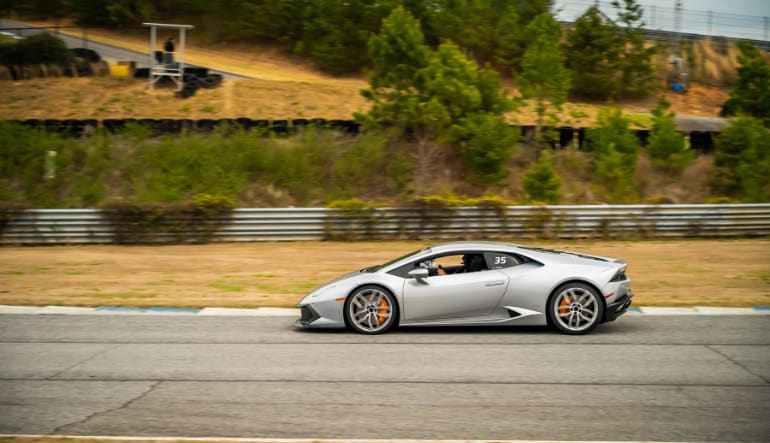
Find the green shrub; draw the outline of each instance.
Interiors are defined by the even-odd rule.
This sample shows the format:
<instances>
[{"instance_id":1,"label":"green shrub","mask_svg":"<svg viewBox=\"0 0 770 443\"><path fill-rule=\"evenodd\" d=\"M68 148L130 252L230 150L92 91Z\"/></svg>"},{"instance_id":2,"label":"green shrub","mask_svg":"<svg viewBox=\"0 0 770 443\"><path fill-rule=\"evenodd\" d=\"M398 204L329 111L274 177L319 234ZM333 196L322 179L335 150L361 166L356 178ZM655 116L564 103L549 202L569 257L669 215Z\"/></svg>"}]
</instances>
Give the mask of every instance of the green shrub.
<instances>
[{"instance_id":1,"label":"green shrub","mask_svg":"<svg viewBox=\"0 0 770 443\"><path fill-rule=\"evenodd\" d=\"M638 159L639 141L629 128L629 121L624 118L620 109L601 111L596 128L588 130L588 149L593 152L593 172L607 189L610 197L614 202L624 202L629 200L634 196L633 177Z\"/></svg>"},{"instance_id":2,"label":"green shrub","mask_svg":"<svg viewBox=\"0 0 770 443\"><path fill-rule=\"evenodd\" d=\"M765 125L770 127L770 64L764 54L752 44L745 42L739 42L738 46L741 52L738 58L740 65L738 69L738 77L735 85L731 92L730 102L740 113L762 119Z\"/></svg>"},{"instance_id":3,"label":"green shrub","mask_svg":"<svg viewBox=\"0 0 770 443\"><path fill-rule=\"evenodd\" d=\"M737 119L717 137L715 151L715 163L716 173L713 185L716 191L730 197L735 197L748 202L763 202L770 201L770 131L757 119L749 117L743 117Z\"/></svg>"},{"instance_id":4,"label":"green shrub","mask_svg":"<svg viewBox=\"0 0 770 443\"><path fill-rule=\"evenodd\" d=\"M27 206L23 204L15 202L0 201L0 239L2 238L9 224L23 213L27 208Z\"/></svg>"},{"instance_id":5,"label":"green shrub","mask_svg":"<svg viewBox=\"0 0 770 443\"><path fill-rule=\"evenodd\" d=\"M155 202L138 203L115 200L104 203L101 207L103 216L111 224L115 243L122 244L161 243L206 243L230 216L234 207L233 201L226 197L204 194L195 196L190 202L170 204Z\"/></svg>"},{"instance_id":6,"label":"green shrub","mask_svg":"<svg viewBox=\"0 0 770 443\"><path fill-rule=\"evenodd\" d=\"M562 180L556 173L551 162L544 153L540 158L537 163L533 164L529 171L522 177L522 185L530 200L531 201L544 202L550 204L558 204L561 200L561 188Z\"/></svg>"},{"instance_id":7,"label":"green shrub","mask_svg":"<svg viewBox=\"0 0 770 443\"><path fill-rule=\"evenodd\" d=\"M3 43L0 47L0 64L9 65L37 65L41 64L60 65L68 63L72 60L72 56L63 40L61 40L47 33L41 33L8 43Z\"/></svg>"},{"instance_id":8,"label":"green shrub","mask_svg":"<svg viewBox=\"0 0 770 443\"><path fill-rule=\"evenodd\" d=\"M676 130L675 114L669 111L670 105L665 98L661 96L656 107L652 112L653 116L653 122L647 149L654 165L661 169L673 174L680 174L694 157L694 153L686 146L684 134Z\"/></svg>"}]
</instances>

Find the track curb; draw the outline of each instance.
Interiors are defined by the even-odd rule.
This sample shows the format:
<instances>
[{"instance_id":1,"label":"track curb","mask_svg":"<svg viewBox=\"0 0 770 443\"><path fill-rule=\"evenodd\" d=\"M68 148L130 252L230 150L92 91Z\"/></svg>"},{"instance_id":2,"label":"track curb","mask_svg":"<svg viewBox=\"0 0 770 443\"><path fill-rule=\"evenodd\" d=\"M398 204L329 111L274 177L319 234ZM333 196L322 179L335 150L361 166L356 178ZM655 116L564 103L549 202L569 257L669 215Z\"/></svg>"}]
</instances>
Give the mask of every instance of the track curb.
<instances>
[{"instance_id":1,"label":"track curb","mask_svg":"<svg viewBox=\"0 0 770 443\"><path fill-rule=\"evenodd\" d=\"M135 308L108 306L92 307L54 306L26 306L0 305L0 314L41 315L145 315L162 316L228 316L251 317L296 317L300 315L299 309L293 308L262 307L249 309L245 308L223 308L217 307L195 308L155 307L147 308ZM695 307L644 307L632 308L628 309L628 315L663 316L720 316L737 315L742 316L749 315L754 316L761 315L770 316L770 307L766 306L746 307L719 307L697 306Z\"/></svg>"}]
</instances>

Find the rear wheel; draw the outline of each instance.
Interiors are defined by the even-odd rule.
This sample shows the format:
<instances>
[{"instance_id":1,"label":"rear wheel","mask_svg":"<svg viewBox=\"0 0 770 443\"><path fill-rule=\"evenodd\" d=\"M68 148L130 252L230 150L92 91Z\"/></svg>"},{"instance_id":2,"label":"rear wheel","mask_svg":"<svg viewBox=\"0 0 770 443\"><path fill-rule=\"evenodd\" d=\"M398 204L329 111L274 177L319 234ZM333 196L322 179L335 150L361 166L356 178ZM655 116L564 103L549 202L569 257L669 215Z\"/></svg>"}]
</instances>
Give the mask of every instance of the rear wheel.
<instances>
[{"instance_id":1,"label":"rear wheel","mask_svg":"<svg viewBox=\"0 0 770 443\"><path fill-rule=\"evenodd\" d=\"M379 286L369 285L358 289L347 299L345 307L345 317L349 326L357 332L365 334L379 334L384 332L391 328L394 324L397 316L395 299L390 292Z\"/></svg>"},{"instance_id":2,"label":"rear wheel","mask_svg":"<svg viewBox=\"0 0 770 443\"><path fill-rule=\"evenodd\" d=\"M566 334L575 335L587 334L597 327L603 316L604 307L603 302L596 290L586 284L575 282L563 285L558 288L550 299L547 312L549 323L561 332Z\"/></svg>"}]
</instances>

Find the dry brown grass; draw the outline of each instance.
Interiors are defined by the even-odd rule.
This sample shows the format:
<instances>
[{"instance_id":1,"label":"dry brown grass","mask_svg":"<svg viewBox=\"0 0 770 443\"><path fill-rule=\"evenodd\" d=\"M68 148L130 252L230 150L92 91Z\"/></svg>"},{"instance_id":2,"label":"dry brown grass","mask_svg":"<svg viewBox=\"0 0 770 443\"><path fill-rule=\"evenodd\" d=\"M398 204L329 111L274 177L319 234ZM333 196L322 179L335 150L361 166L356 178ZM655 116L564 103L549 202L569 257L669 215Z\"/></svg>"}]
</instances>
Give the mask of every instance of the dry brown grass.
<instances>
[{"instance_id":1,"label":"dry brown grass","mask_svg":"<svg viewBox=\"0 0 770 443\"><path fill-rule=\"evenodd\" d=\"M651 163L648 153L643 150L640 155L635 174L635 185L638 196L643 200L652 203L658 202L675 203L690 203L705 202L712 196L711 183L713 182L714 170L713 155L698 155L692 161L682 172L681 175L671 174L654 167Z\"/></svg>"},{"instance_id":2,"label":"dry brown grass","mask_svg":"<svg viewBox=\"0 0 770 443\"><path fill-rule=\"evenodd\" d=\"M0 81L0 119L54 119L161 118L184 119L217 118L265 118L269 119L302 118L351 119L354 112L367 111L369 104L359 93L367 84L357 81L321 82L278 80L225 80L220 88L199 90L194 97L186 99L175 98L172 87L160 87L153 90L148 90L146 80L114 77L94 77L90 78L54 78L17 81ZM604 105L567 103L557 115L559 125L579 127L592 126ZM525 101L522 106L508 116L512 124L533 125L536 118L534 104ZM632 120L634 127L648 127L651 120L644 107L630 105L626 116ZM655 106L651 100L649 109Z\"/></svg>"},{"instance_id":3,"label":"dry brown grass","mask_svg":"<svg viewBox=\"0 0 770 443\"><path fill-rule=\"evenodd\" d=\"M311 289L343 273L380 262L419 248L430 242L401 242L360 243L310 242L222 244L187 246L139 247L102 246L0 248L0 304L17 305L50 305L147 307L152 306L197 307L209 306L232 307L293 306ZM746 239L740 240L644 241L609 241L537 242L541 245L627 259L637 306L739 306L770 305L770 239Z\"/></svg>"},{"instance_id":4,"label":"dry brown grass","mask_svg":"<svg viewBox=\"0 0 770 443\"><path fill-rule=\"evenodd\" d=\"M146 81L135 79L111 77L93 78L61 78L28 80L16 82L4 82L0 88L0 119L51 118L55 119L158 118L198 119L203 118L284 118L319 117L331 119L350 119L355 111L366 109L365 101L351 85L302 83L286 81L245 80L225 80L220 88L199 90L194 97L185 100L174 98L172 88L148 89Z\"/></svg>"}]
</instances>

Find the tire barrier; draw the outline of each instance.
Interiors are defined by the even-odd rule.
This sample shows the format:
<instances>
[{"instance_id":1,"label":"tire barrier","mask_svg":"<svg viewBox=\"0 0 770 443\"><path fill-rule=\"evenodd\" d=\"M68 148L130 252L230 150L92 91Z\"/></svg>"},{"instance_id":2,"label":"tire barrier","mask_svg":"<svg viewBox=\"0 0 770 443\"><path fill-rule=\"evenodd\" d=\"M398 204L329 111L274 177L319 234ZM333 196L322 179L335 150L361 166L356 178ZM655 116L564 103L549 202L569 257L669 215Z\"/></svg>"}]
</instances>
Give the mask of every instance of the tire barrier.
<instances>
[{"instance_id":1,"label":"tire barrier","mask_svg":"<svg viewBox=\"0 0 770 443\"><path fill-rule=\"evenodd\" d=\"M149 68L137 68L134 72L134 78L141 79L148 79L149 77Z\"/></svg>"},{"instance_id":2,"label":"tire barrier","mask_svg":"<svg viewBox=\"0 0 770 443\"><path fill-rule=\"evenodd\" d=\"M273 120L269 128L269 131L275 134L280 135L285 135L290 133L289 120Z\"/></svg>"},{"instance_id":3,"label":"tire barrier","mask_svg":"<svg viewBox=\"0 0 770 443\"><path fill-rule=\"evenodd\" d=\"M8 120L4 121L63 135L77 137L90 134L98 128L103 128L108 132L114 134L124 130L128 125L135 124L146 126L153 135L177 134L187 131L194 131L209 133L221 127L249 132L254 131L279 135L293 134L309 128L317 128L342 132L353 136L360 132L360 124L351 120L329 120L318 118L274 119L276 120L241 118L230 119L148 119L68 119L64 120L54 119L43 119ZM561 127L551 129L557 136L549 142L554 149L571 149L582 150L586 148L586 128ZM691 131L683 133L689 137L690 148L699 153L713 153L715 146L715 138L719 133L715 132ZM649 138L650 130L636 130L635 134L642 146L646 146ZM522 132L535 131L533 126L520 127Z\"/></svg>"},{"instance_id":4,"label":"tire barrier","mask_svg":"<svg viewBox=\"0 0 770 443\"><path fill-rule=\"evenodd\" d=\"M360 131L360 124L352 120L329 120L326 127L341 132L352 135L357 135Z\"/></svg>"},{"instance_id":5,"label":"tire barrier","mask_svg":"<svg viewBox=\"0 0 770 443\"><path fill-rule=\"evenodd\" d=\"M98 62L102 61L100 54L94 50L86 48L73 48L69 50L74 57L83 59L88 62Z\"/></svg>"}]
</instances>

